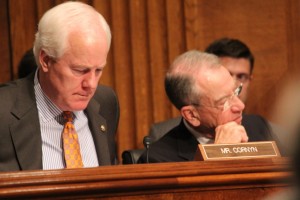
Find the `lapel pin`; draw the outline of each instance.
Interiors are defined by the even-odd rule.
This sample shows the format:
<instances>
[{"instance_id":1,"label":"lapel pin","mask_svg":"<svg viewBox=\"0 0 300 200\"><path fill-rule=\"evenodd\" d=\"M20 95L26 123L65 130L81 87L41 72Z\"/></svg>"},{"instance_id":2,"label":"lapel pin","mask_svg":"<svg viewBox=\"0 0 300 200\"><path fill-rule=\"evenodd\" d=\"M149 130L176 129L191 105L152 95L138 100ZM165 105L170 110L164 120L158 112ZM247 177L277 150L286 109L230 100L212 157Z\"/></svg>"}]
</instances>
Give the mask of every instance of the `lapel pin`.
<instances>
[{"instance_id":1,"label":"lapel pin","mask_svg":"<svg viewBox=\"0 0 300 200\"><path fill-rule=\"evenodd\" d=\"M101 125L100 128L101 131L104 132L106 131L106 127L103 125Z\"/></svg>"}]
</instances>

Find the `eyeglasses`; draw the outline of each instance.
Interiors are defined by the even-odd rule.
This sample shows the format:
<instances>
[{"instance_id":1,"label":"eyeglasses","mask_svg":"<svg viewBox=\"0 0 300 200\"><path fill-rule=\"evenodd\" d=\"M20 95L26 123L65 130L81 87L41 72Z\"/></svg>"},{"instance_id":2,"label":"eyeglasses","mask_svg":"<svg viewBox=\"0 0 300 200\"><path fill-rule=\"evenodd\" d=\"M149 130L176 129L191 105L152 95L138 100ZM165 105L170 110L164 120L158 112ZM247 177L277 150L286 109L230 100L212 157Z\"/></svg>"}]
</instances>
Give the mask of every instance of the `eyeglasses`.
<instances>
[{"instance_id":1,"label":"eyeglasses","mask_svg":"<svg viewBox=\"0 0 300 200\"><path fill-rule=\"evenodd\" d=\"M223 111L227 110L228 109L232 106L234 97L238 97L239 96L241 92L243 87L243 83L241 83L234 91L232 95L226 100L223 106Z\"/></svg>"},{"instance_id":2,"label":"eyeglasses","mask_svg":"<svg viewBox=\"0 0 300 200\"><path fill-rule=\"evenodd\" d=\"M223 111L225 111L230 108L233 104L234 97L238 97L239 96L241 92L243 87L243 83L239 83L241 84L234 90L232 95L226 98L225 102L224 103L224 104L214 106L204 105L206 106L202 105L205 107L210 107L219 109ZM195 106L200 106L200 104L191 104Z\"/></svg>"}]
</instances>

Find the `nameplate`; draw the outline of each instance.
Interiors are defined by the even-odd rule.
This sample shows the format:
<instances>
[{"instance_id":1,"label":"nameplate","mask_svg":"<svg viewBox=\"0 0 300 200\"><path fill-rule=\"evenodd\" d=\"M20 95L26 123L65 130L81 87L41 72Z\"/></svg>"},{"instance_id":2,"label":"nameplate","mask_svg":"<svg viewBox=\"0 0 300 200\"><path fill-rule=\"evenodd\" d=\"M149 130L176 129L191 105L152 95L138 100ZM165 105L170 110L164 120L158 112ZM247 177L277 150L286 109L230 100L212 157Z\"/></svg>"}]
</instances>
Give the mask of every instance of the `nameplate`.
<instances>
[{"instance_id":1,"label":"nameplate","mask_svg":"<svg viewBox=\"0 0 300 200\"><path fill-rule=\"evenodd\" d=\"M204 144L206 145L199 144L198 147L195 157L195 160L214 160L235 159L258 158L276 157L280 157L281 156L276 144L275 141L265 141L263 142L253 142L233 144Z\"/></svg>"}]
</instances>

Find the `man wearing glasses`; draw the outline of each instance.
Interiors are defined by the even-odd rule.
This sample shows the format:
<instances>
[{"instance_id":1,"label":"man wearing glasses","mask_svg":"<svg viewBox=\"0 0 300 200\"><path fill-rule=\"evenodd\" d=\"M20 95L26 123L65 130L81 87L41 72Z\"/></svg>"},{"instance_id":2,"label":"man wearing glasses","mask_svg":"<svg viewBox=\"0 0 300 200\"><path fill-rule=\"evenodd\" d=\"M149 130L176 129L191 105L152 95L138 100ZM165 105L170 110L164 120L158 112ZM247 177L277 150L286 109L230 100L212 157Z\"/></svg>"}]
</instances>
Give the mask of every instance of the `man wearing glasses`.
<instances>
[{"instance_id":1,"label":"man wearing glasses","mask_svg":"<svg viewBox=\"0 0 300 200\"><path fill-rule=\"evenodd\" d=\"M249 86L252 79L252 75L254 66L254 57L247 45L241 41L237 39L229 38L223 38L216 40L209 45L205 50L205 52L214 54L218 56L223 66L229 71L231 75L237 83L243 83L243 89L239 97L245 104L247 99L248 91Z\"/></svg>"},{"instance_id":2,"label":"man wearing glasses","mask_svg":"<svg viewBox=\"0 0 300 200\"><path fill-rule=\"evenodd\" d=\"M218 56L222 65L226 68L234 79L236 85L243 84L243 88L239 97L246 105L249 87L252 79L252 74L254 66L254 57L250 50L246 44L237 39L227 38L221 38L211 43L205 50L205 52L214 54ZM261 133L261 139L266 138L267 134L268 138L274 139L275 136L269 136L272 134L268 122L262 117L258 115L245 115L244 113L242 123L245 127L247 132L257 132ZM179 124L181 120L181 117L177 117L166 121L157 123L151 126L149 134L154 141L155 141L161 137L171 129Z\"/></svg>"},{"instance_id":3,"label":"man wearing glasses","mask_svg":"<svg viewBox=\"0 0 300 200\"><path fill-rule=\"evenodd\" d=\"M214 54L218 56L222 65L229 71L231 75L234 79L237 84L243 84L243 89L238 97L246 104L247 100L249 87L253 77L254 61L254 57L251 51L247 45L241 41L237 39L231 38L221 38L211 43L205 50L206 52ZM259 115L247 114L243 114L243 118L242 123L246 130L250 139L251 139L252 135L247 132L259 132L261 139L265 138L267 140L275 140L281 151L281 154L284 155L287 153L285 148L280 140L281 131L278 125L269 122Z\"/></svg>"},{"instance_id":4,"label":"man wearing glasses","mask_svg":"<svg viewBox=\"0 0 300 200\"><path fill-rule=\"evenodd\" d=\"M209 144L214 143L218 144L227 143L241 143L251 141L257 141L266 140L266 137L261 137L260 132L246 132L245 128L241 125L242 119L242 113L245 106L238 96L241 93L243 85L236 82L229 72L220 62L217 56L193 50L180 55L173 63L167 73L165 79L165 87L167 95L175 107L180 111L182 118L181 122L157 141L152 144L148 155L144 152L139 161L140 163L149 162L170 162L193 161L199 143L204 144Z\"/></svg>"}]
</instances>

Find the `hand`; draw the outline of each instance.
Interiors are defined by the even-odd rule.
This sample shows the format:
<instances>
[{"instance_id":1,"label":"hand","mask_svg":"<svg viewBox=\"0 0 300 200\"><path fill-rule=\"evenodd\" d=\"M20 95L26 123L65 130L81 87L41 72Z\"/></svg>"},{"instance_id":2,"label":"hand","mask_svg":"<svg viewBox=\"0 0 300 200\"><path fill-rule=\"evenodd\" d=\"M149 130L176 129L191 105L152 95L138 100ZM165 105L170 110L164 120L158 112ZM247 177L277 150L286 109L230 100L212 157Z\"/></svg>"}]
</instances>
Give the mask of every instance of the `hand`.
<instances>
[{"instance_id":1,"label":"hand","mask_svg":"<svg viewBox=\"0 0 300 200\"><path fill-rule=\"evenodd\" d=\"M218 126L215 130L215 144L235 143L241 143L246 142L248 141L248 137L244 127L242 125L238 124L235 122L231 122Z\"/></svg>"}]
</instances>

